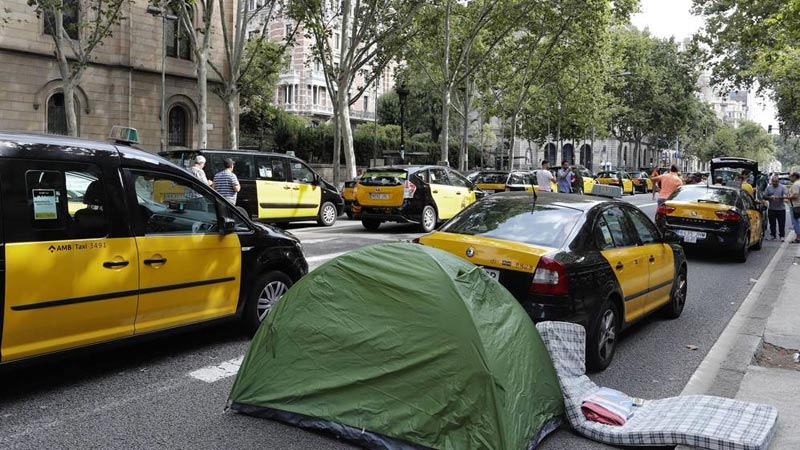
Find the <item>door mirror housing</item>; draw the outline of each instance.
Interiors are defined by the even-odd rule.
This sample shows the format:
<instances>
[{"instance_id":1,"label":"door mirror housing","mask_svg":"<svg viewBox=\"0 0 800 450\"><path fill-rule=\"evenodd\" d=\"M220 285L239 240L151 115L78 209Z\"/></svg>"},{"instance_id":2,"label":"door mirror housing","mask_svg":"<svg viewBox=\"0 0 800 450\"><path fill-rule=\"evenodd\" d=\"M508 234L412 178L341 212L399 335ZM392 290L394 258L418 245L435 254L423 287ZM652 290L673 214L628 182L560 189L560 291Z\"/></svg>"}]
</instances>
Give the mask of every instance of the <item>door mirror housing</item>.
<instances>
[{"instance_id":1,"label":"door mirror housing","mask_svg":"<svg viewBox=\"0 0 800 450\"><path fill-rule=\"evenodd\" d=\"M227 217L223 217L222 221L221 234L225 235L234 233L236 230L236 223L234 219Z\"/></svg>"}]
</instances>

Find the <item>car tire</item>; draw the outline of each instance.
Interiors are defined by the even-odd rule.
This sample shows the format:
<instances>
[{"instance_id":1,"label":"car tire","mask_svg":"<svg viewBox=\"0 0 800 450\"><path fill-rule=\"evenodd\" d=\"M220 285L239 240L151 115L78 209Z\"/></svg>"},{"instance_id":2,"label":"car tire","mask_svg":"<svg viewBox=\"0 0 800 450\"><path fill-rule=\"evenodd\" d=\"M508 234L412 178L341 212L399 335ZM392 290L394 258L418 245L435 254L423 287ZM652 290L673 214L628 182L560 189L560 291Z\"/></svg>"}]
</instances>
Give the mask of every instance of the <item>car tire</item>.
<instances>
[{"instance_id":1,"label":"car tire","mask_svg":"<svg viewBox=\"0 0 800 450\"><path fill-rule=\"evenodd\" d=\"M423 232L428 233L432 231L436 228L437 220L438 220L436 210L430 205L426 205L423 209L421 214L420 221L420 227Z\"/></svg>"},{"instance_id":2,"label":"car tire","mask_svg":"<svg viewBox=\"0 0 800 450\"><path fill-rule=\"evenodd\" d=\"M737 262L744 263L746 262L748 257L750 244L749 235L750 231L747 229L744 245L740 249L736 250L735 259Z\"/></svg>"},{"instance_id":3,"label":"car tire","mask_svg":"<svg viewBox=\"0 0 800 450\"><path fill-rule=\"evenodd\" d=\"M685 306L688 288L687 275L687 270L685 266L682 266L677 275L674 281L669 303L666 306L664 310L664 316L669 319L677 319L681 314Z\"/></svg>"},{"instance_id":4,"label":"car tire","mask_svg":"<svg viewBox=\"0 0 800 450\"><path fill-rule=\"evenodd\" d=\"M329 202L324 202L320 207L318 214L317 223L322 226L329 227L335 224L337 216L338 216L336 207L333 203Z\"/></svg>"},{"instance_id":5,"label":"car tire","mask_svg":"<svg viewBox=\"0 0 800 450\"><path fill-rule=\"evenodd\" d=\"M362 220L362 226L366 229L372 231L373 231L377 230L380 226L381 222L377 220Z\"/></svg>"},{"instance_id":6,"label":"car tire","mask_svg":"<svg viewBox=\"0 0 800 450\"><path fill-rule=\"evenodd\" d=\"M247 299L242 316L242 327L244 332L249 335L253 335L257 330L263 320L266 316L285 293L293 284L292 280L285 274L279 271L270 271L259 276L253 284Z\"/></svg>"},{"instance_id":7,"label":"car tire","mask_svg":"<svg viewBox=\"0 0 800 450\"><path fill-rule=\"evenodd\" d=\"M607 368L613 359L616 350L620 327L620 319L617 307L611 299L606 299L602 305L590 328L590 334L587 340L587 365L590 370L599 372Z\"/></svg>"}]
</instances>

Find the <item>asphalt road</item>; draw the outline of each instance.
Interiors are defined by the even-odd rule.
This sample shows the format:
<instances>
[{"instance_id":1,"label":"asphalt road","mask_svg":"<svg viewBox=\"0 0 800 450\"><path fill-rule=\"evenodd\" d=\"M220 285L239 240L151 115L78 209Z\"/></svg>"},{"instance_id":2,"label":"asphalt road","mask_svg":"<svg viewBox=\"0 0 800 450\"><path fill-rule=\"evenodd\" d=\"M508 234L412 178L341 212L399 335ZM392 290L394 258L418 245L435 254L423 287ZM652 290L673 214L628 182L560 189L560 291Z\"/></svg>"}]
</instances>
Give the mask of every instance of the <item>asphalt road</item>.
<instances>
[{"instance_id":1,"label":"asphalt road","mask_svg":"<svg viewBox=\"0 0 800 450\"><path fill-rule=\"evenodd\" d=\"M256 448L285 450L346 449L354 448L330 438L266 420L256 419L223 411L234 376L236 359L245 353L249 341L230 324L141 343L0 372L0 448L9 449L105 449L114 448L137 449L233 449ZM762 251L752 253L746 264L733 263L719 255L690 255L688 303L681 318L673 321L654 318L645 320L623 335L613 364L603 373L590 375L599 384L615 388L640 397L650 398L678 395L749 291L779 246L767 241ZM305 252L312 268L346 251L374 243L410 239L419 235L412 226L386 225L376 232L365 232L359 223L342 219L332 229L306 225L293 225L290 230L304 241ZM564 429L550 436L540 448L549 450L610 448L576 436ZM656 206L648 194L626 198L652 216ZM686 345L696 345L698 350L688 350Z\"/></svg>"}]
</instances>

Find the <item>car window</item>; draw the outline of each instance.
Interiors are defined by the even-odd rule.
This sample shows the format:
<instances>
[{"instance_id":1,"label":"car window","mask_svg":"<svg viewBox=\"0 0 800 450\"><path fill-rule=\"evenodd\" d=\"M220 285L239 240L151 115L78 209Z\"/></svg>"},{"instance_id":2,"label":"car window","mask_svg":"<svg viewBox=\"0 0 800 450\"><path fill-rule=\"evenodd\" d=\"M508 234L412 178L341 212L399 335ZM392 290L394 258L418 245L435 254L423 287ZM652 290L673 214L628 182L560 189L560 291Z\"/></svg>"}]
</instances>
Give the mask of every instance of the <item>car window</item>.
<instances>
[{"instance_id":1,"label":"car window","mask_svg":"<svg viewBox=\"0 0 800 450\"><path fill-rule=\"evenodd\" d=\"M670 196L669 200L674 201L694 202L701 201L711 203L719 203L732 206L736 205L737 193L735 190L721 188L711 188L702 186L688 186L680 188Z\"/></svg>"},{"instance_id":2,"label":"car window","mask_svg":"<svg viewBox=\"0 0 800 450\"><path fill-rule=\"evenodd\" d=\"M50 240L92 238L108 236L110 224L108 214L106 189L99 168L81 165L81 170L76 166L75 171L63 166L63 170L25 170L25 181L28 210L31 227L34 232L44 232L39 240Z\"/></svg>"},{"instance_id":3,"label":"car window","mask_svg":"<svg viewBox=\"0 0 800 450\"><path fill-rule=\"evenodd\" d=\"M277 181L287 181L285 166L285 162L284 158L264 156L258 156L255 158L257 170L257 178L262 180Z\"/></svg>"},{"instance_id":4,"label":"car window","mask_svg":"<svg viewBox=\"0 0 800 450\"><path fill-rule=\"evenodd\" d=\"M364 173L358 180L359 184L366 186L395 186L403 184L408 174L402 170L371 170Z\"/></svg>"},{"instance_id":5,"label":"car window","mask_svg":"<svg viewBox=\"0 0 800 450\"><path fill-rule=\"evenodd\" d=\"M429 170L430 183L433 184L445 185L449 184L449 182L445 170L443 169L434 168Z\"/></svg>"},{"instance_id":6,"label":"car window","mask_svg":"<svg viewBox=\"0 0 800 450\"><path fill-rule=\"evenodd\" d=\"M314 172L304 164L299 162L291 162L291 166L292 180L295 183L307 184L311 184L315 179Z\"/></svg>"},{"instance_id":7,"label":"car window","mask_svg":"<svg viewBox=\"0 0 800 450\"><path fill-rule=\"evenodd\" d=\"M593 232L595 236L595 240L599 249L604 250L612 248L615 246L613 237L607 223L601 215L597 220L595 224Z\"/></svg>"},{"instance_id":8,"label":"car window","mask_svg":"<svg viewBox=\"0 0 800 450\"><path fill-rule=\"evenodd\" d=\"M218 229L217 203L215 197L204 190L195 182L166 175L141 172L132 172L138 208L138 219L143 226L145 235L180 234L203 234L216 233Z\"/></svg>"},{"instance_id":9,"label":"car window","mask_svg":"<svg viewBox=\"0 0 800 450\"><path fill-rule=\"evenodd\" d=\"M510 175L508 184L515 185L520 185L529 184L529 182L523 174L519 174L515 173Z\"/></svg>"},{"instance_id":10,"label":"car window","mask_svg":"<svg viewBox=\"0 0 800 450\"><path fill-rule=\"evenodd\" d=\"M448 178L451 185L459 187L468 187L470 184L466 178L459 174L453 171L449 171Z\"/></svg>"},{"instance_id":11,"label":"car window","mask_svg":"<svg viewBox=\"0 0 800 450\"><path fill-rule=\"evenodd\" d=\"M561 247L582 215L583 211L551 205L534 205L528 202L521 201L517 198L499 198L492 196L472 205L454 218L443 227L442 231L452 233L481 236L555 248Z\"/></svg>"},{"instance_id":12,"label":"car window","mask_svg":"<svg viewBox=\"0 0 800 450\"><path fill-rule=\"evenodd\" d=\"M224 169L224 159L231 158L234 162L234 174L241 180L254 180L254 167L255 163L254 159L254 155L238 154L232 153L228 154L224 153L212 153L205 155L208 160L210 160L211 166L218 172ZM213 179L214 174L210 174L209 179Z\"/></svg>"},{"instance_id":13,"label":"car window","mask_svg":"<svg viewBox=\"0 0 800 450\"><path fill-rule=\"evenodd\" d=\"M480 173L476 180L476 183L487 184L505 184L507 176L507 174L503 173Z\"/></svg>"},{"instance_id":14,"label":"car window","mask_svg":"<svg viewBox=\"0 0 800 450\"><path fill-rule=\"evenodd\" d=\"M616 207L605 210L602 215L607 225L609 231L613 239L615 247L625 247L637 245L637 240L628 230L625 217L621 209Z\"/></svg>"},{"instance_id":15,"label":"car window","mask_svg":"<svg viewBox=\"0 0 800 450\"><path fill-rule=\"evenodd\" d=\"M638 235L639 239L642 244L649 244L657 242L657 239L659 235L657 230L651 220L640 211L633 209L626 209L627 215Z\"/></svg>"}]
</instances>

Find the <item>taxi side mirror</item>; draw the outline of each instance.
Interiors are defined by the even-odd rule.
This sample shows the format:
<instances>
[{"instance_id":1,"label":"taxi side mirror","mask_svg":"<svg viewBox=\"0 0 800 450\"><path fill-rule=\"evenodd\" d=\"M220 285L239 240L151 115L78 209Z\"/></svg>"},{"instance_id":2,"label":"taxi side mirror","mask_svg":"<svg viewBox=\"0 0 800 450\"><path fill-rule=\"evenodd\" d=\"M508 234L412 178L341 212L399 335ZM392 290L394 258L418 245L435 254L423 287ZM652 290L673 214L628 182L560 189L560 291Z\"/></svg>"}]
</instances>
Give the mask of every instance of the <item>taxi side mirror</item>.
<instances>
[{"instance_id":1,"label":"taxi side mirror","mask_svg":"<svg viewBox=\"0 0 800 450\"><path fill-rule=\"evenodd\" d=\"M221 234L225 235L234 233L236 229L236 224L235 220L232 219L227 217L224 217L221 229Z\"/></svg>"},{"instance_id":2,"label":"taxi side mirror","mask_svg":"<svg viewBox=\"0 0 800 450\"><path fill-rule=\"evenodd\" d=\"M311 184L317 186L321 184L319 175L315 173L311 182Z\"/></svg>"}]
</instances>

